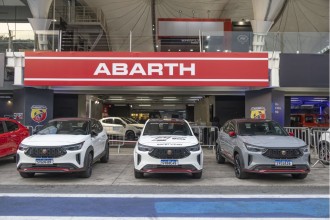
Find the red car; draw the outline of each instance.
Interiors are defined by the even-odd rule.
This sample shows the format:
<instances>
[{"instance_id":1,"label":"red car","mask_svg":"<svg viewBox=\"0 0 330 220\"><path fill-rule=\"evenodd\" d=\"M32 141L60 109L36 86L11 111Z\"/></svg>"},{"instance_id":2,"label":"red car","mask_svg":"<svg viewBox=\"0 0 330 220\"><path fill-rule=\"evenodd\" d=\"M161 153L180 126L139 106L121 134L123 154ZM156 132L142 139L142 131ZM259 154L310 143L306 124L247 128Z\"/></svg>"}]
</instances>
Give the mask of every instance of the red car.
<instances>
[{"instance_id":1,"label":"red car","mask_svg":"<svg viewBox=\"0 0 330 220\"><path fill-rule=\"evenodd\" d=\"M19 145L23 139L29 136L29 130L21 124L15 120L7 118L0 118L0 158L5 157L13 156L15 159L17 148L18 150Z\"/></svg>"}]
</instances>

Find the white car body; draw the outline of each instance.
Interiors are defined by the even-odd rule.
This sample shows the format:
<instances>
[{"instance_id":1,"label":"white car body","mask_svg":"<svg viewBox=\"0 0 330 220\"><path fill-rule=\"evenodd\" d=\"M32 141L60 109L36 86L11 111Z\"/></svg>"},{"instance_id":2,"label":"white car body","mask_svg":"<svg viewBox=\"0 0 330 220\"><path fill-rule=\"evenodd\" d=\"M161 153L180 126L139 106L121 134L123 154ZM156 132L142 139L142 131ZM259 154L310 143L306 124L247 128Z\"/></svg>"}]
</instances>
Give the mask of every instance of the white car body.
<instances>
[{"instance_id":1,"label":"white car body","mask_svg":"<svg viewBox=\"0 0 330 220\"><path fill-rule=\"evenodd\" d=\"M201 178L203 167L203 151L197 139L194 135L189 125L185 120L175 119L149 119L146 123L141 135L134 149L134 158L135 178L142 178L144 173L191 173L194 178ZM157 124L165 123L172 124L182 124L187 128L184 134L180 131L172 132L172 134L153 134L148 131L150 131L149 127L152 123Z\"/></svg>"},{"instance_id":2,"label":"white car body","mask_svg":"<svg viewBox=\"0 0 330 220\"><path fill-rule=\"evenodd\" d=\"M100 121L102 125L110 139L121 137L123 137L125 134L125 130L123 126L121 125L115 124L111 124L103 122L102 119Z\"/></svg>"},{"instance_id":3,"label":"white car body","mask_svg":"<svg viewBox=\"0 0 330 220\"><path fill-rule=\"evenodd\" d=\"M109 158L109 153L108 138L106 133L101 124L96 119L87 119L71 118L69 119L58 119L52 120L40 131L38 133L23 140L17 152L17 168L22 177L33 177L35 173L68 172L81 172L82 177L88 178L91 174L91 165L100 158L102 162L107 162ZM60 123L70 123L75 125L69 133L62 132ZM77 126L76 125L79 125L85 124L85 133L82 128Z\"/></svg>"},{"instance_id":4,"label":"white car body","mask_svg":"<svg viewBox=\"0 0 330 220\"><path fill-rule=\"evenodd\" d=\"M100 119L100 121L103 125L106 124L115 124L123 126L123 134L125 135L125 139L128 140L136 140L140 134L144 126L144 124L140 124L133 120L134 119L123 117L108 117Z\"/></svg>"}]
</instances>

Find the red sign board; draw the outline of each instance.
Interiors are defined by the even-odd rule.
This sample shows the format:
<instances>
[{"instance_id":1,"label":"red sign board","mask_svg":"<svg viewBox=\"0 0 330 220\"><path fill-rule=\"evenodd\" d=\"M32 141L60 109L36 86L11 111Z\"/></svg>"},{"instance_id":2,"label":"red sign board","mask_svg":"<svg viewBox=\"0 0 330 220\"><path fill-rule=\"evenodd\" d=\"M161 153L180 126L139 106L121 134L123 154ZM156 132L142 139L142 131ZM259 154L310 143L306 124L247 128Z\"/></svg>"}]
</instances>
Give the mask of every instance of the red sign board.
<instances>
[{"instance_id":1,"label":"red sign board","mask_svg":"<svg viewBox=\"0 0 330 220\"><path fill-rule=\"evenodd\" d=\"M236 86L265 87L269 87L268 70L268 53L192 53L142 52L32 52L25 52L25 61L24 84L28 86Z\"/></svg>"}]
</instances>

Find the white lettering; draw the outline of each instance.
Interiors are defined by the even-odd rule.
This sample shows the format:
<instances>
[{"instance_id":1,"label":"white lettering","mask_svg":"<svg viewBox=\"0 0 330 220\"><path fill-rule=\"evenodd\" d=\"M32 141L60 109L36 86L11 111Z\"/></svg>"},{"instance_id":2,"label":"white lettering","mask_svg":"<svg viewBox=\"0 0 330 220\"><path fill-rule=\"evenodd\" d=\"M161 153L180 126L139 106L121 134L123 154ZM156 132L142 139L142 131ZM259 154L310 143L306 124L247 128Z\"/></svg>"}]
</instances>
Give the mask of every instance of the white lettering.
<instances>
[{"instance_id":1,"label":"white lettering","mask_svg":"<svg viewBox=\"0 0 330 220\"><path fill-rule=\"evenodd\" d=\"M132 68L132 69L129 74L130 75L138 74L142 74L144 77L146 74L146 73L144 69L141 64L142 63L135 63L133 67Z\"/></svg>"},{"instance_id":2,"label":"white lettering","mask_svg":"<svg viewBox=\"0 0 330 220\"><path fill-rule=\"evenodd\" d=\"M105 73L107 75L111 75L111 74L108 68L105 63L100 63L95 71L93 75L99 75L101 73Z\"/></svg>"},{"instance_id":3,"label":"white lettering","mask_svg":"<svg viewBox=\"0 0 330 220\"><path fill-rule=\"evenodd\" d=\"M112 74L115 75L127 75L128 73L128 65L125 63L113 63L112 68Z\"/></svg>"},{"instance_id":4,"label":"white lettering","mask_svg":"<svg viewBox=\"0 0 330 220\"><path fill-rule=\"evenodd\" d=\"M190 71L190 75L193 76L195 75L195 63L191 63L191 66L189 67L184 67L184 64L182 63L180 63L180 69L179 67L180 71L180 76L183 76L185 71Z\"/></svg>"},{"instance_id":5,"label":"white lettering","mask_svg":"<svg viewBox=\"0 0 330 220\"><path fill-rule=\"evenodd\" d=\"M174 72L174 67L178 67L178 64L176 63L164 63L164 67L169 67L169 76L173 76Z\"/></svg>"},{"instance_id":6,"label":"white lettering","mask_svg":"<svg viewBox=\"0 0 330 220\"><path fill-rule=\"evenodd\" d=\"M152 63L148 64L148 75L150 75L150 76L154 73L158 73L159 76L162 76L163 74L163 65L160 63Z\"/></svg>"}]
</instances>

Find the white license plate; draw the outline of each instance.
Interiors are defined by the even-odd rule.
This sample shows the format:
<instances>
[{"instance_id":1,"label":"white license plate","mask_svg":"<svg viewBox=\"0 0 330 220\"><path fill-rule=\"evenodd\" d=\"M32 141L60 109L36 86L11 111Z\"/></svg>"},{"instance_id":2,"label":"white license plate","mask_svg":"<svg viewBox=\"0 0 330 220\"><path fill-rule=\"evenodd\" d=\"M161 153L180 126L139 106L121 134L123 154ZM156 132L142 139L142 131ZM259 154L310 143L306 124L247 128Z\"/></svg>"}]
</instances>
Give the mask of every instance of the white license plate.
<instances>
[{"instance_id":1,"label":"white license plate","mask_svg":"<svg viewBox=\"0 0 330 220\"><path fill-rule=\"evenodd\" d=\"M53 159L49 158L37 158L35 161L36 164L53 164Z\"/></svg>"},{"instance_id":2,"label":"white license plate","mask_svg":"<svg viewBox=\"0 0 330 220\"><path fill-rule=\"evenodd\" d=\"M179 165L178 160L161 160L161 165Z\"/></svg>"},{"instance_id":3,"label":"white license plate","mask_svg":"<svg viewBox=\"0 0 330 220\"><path fill-rule=\"evenodd\" d=\"M292 166L293 165L291 160L275 160L275 166Z\"/></svg>"}]
</instances>

